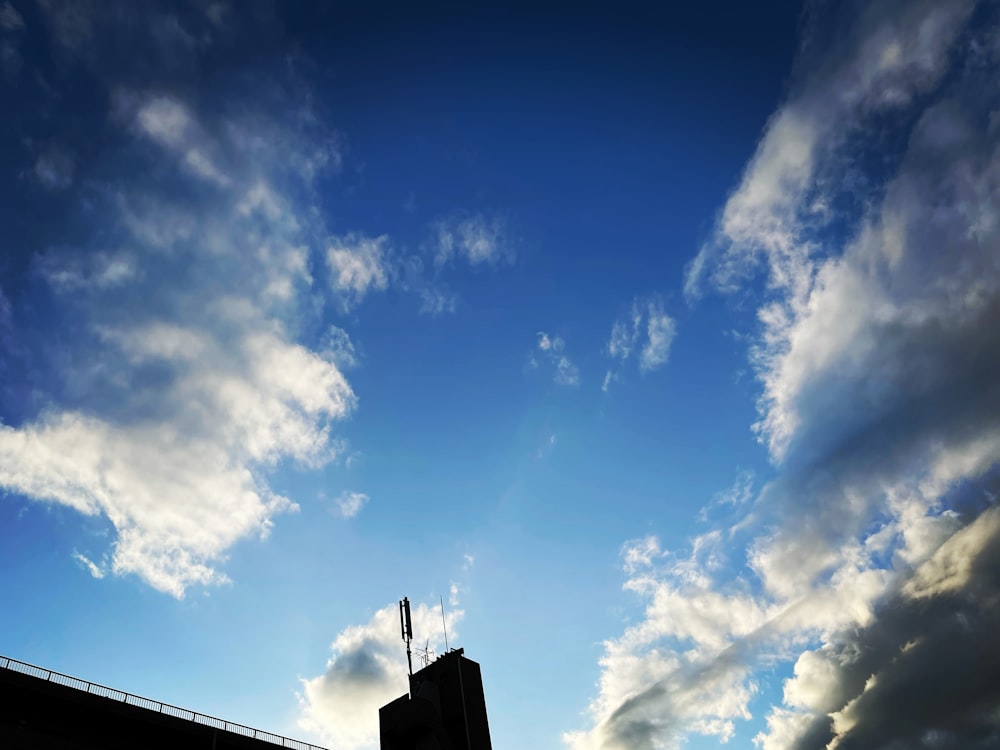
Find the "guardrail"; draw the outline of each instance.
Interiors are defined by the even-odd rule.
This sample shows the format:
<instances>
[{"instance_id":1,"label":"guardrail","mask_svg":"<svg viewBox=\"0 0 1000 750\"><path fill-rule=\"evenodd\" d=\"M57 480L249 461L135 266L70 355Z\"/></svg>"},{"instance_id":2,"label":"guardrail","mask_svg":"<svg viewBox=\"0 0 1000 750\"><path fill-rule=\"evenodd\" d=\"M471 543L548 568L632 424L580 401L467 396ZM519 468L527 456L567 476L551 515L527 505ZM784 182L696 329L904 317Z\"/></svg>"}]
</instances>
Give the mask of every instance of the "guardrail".
<instances>
[{"instance_id":1,"label":"guardrail","mask_svg":"<svg viewBox=\"0 0 1000 750\"><path fill-rule=\"evenodd\" d=\"M324 748L271 733L128 693L23 662L0 655L0 668L18 672L95 695L197 723L244 736L264 741L293 750L326 750Z\"/></svg>"}]
</instances>

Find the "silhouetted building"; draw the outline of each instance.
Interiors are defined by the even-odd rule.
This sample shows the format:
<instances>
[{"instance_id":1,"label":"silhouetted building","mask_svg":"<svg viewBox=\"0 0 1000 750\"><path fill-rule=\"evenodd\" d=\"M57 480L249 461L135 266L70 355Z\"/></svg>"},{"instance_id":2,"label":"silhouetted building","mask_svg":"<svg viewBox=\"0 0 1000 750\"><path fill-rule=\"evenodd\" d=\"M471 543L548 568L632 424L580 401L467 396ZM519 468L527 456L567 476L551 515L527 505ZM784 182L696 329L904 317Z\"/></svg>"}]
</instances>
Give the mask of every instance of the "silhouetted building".
<instances>
[{"instance_id":1,"label":"silhouetted building","mask_svg":"<svg viewBox=\"0 0 1000 750\"><path fill-rule=\"evenodd\" d=\"M300 750L323 750L309 744L126 693L4 657L0 657L0 747L4 750L156 750L196 749L213 750L274 750L279 747Z\"/></svg>"},{"instance_id":2,"label":"silhouetted building","mask_svg":"<svg viewBox=\"0 0 1000 750\"><path fill-rule=\"evenodd\" d=\"M404 695L379 710L381 750L492 750L480 667L478 663L464 657L464 648L448 652L410 676L410 695Z\"/></svg>"}]
</instances>

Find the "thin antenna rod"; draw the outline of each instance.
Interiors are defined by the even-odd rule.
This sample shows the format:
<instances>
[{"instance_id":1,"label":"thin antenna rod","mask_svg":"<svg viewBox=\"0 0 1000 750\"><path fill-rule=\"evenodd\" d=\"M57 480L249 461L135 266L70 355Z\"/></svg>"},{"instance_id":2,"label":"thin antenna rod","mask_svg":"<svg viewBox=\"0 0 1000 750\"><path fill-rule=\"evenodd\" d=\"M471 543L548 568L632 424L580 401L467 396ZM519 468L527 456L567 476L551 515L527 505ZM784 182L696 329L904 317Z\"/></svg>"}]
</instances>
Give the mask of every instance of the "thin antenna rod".
<instances>
[{"instance_id":1,"label":"thin antenna rod","mask_svg":"<svg viewBox=\"0 0 1000 750\"><path fill-rule=\"evenodd\" d=\"M442 620L444 631L444 635L446 648L445 653L449 651L448 643L447 628L444 609L443 600L443 596L440 597L441 607L441 612Z\"/></svg>"},{"instance_id":2,"label":"thin antenna rod","mask_svg":"<svg viewBox=\"0 0 1000 750\"><path fill-rule=\"evenodd\" d=\"M407 596L399 602L402 637L406 644L406 649L408 665L408 673L412 678L412 661L410 643L412 639L412 627L410 605Z\"/></svg>"}]
</instances>

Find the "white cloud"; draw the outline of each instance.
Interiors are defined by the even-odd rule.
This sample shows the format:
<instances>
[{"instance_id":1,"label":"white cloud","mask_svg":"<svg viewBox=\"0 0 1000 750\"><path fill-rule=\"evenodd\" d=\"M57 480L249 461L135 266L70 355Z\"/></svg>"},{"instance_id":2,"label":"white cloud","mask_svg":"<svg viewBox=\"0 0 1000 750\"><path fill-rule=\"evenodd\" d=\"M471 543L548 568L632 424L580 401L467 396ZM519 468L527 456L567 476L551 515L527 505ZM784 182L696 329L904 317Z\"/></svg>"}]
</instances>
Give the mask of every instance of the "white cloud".
<instances>
[{"instance_id":1,"label":"white cloud","mask_svg":"<svg viewBox=\"0 0 1000 750\"><path fill-rule=\"evenodd\" d=\"M814 718L813 714L781 708L775 708L767 717L767 730L757 734L752 742L762 750L787 750L795 747L800 738L807 732Z\"/></svg>"},{"instance_id":2,"label":"white cloud","mask_svg":"<svg viewBox=\"0 0 1000 750\"><path fill-rule=\"evenodd\" d=\"M839 671L836 657L830 649L801 652L794 666L794 677L786 681L784 687L784 702L790 706L813 713L829 713L843 705L842 687L839 683Z\"/></svg>"},{"instance_id":3,"label":"white cloud","mask_svg":"<svg viewBox=\"0 0 1000 750\"><path fill-rule=\"evenodd\" d=\"M556 362L556 369L553 377L555 384L567 386L578 386L580 383L580 377L578 368L565 356L559 356Z\"/></svg>"},{"instance_id":4,"label":"white cloud","mask_svg":"<svg viewBox=\"0 0 1000 750\"><path fill-rule=\"evenodd\" d=\"M624 545L622 555L626 572L630 575L653 565L654 561L663 554L657 538L652 535L645 538L628 542Z\"/></svg>"},{"instance_id":5,"label":"white cloud","mask_svg":"<svg viewBox=\"0 0 1000 750\"><path fill-rule=\"evenodd\" d=\"M434 316L456 312L459 296L449 288L447 277L456 271L457 261L462 261L472 266L496 266L514 260L514 253L509 241L504 222L497 216L458 214L430 224L431 238L421 244L417 253L406 255L401 247L392 257L380 264L391 284L418 297L420 302L419 313Z\"/></svg>"},{"instance_id":6,"label":"white cloud","mask_svg":"<svg viewBox=\"0 0 1000 750\"><path fill-rule=\"evenodd\" d=\"M1000 297L999 132L986 124L998 103L990 84L1000 57L980 67L959 64L951 77L944 75L972 3L888 2L867 4L837 32L803 51L805 62L788 102L773 115L739 186L721 213L714 234L688 269L688 293L695 297L707 283L726 291L743 287L758 260L766 264L768 289L757 313L762 327L751 357L763 390L757 427L779 473L751 499L749 484L734 487L736 523L694 539L690 558L645 553L642 544L626 547L627 586L647 604L643 620L606 644L599 693L590 706L593 727L565 738L574 747L678 748L688 733L712 730L722 740L749 710L753 669L778 662L793 664L794 674L755 744L769 750L855 745L885 750L921 731L947 732L948 746L965 747L959 727L996 728L996 720L972 726L960 704L921 675L945 674L956 661L934 660L923 641L963 648L950 608L961 605L980 643L996 618L997 582L983 573L996 555L997 517L969 497L995 497L995 468L1000 460L1000 407L995 386L1000 373ZM864 210L847 231L826 234L838 198L852 191L840 178L867 158L867 124L874 115L906 148L863 199ZM614 354L633 351L640 326L626 320L613 330ZM703 683L689 679L692 670L719 678L697 712L686 708ZM941 710L913 712L903 685L916 686ZM961 668L979 673L980 695L990 669L971 661Z\"/></svg>"},{"instance_id":7,"label":"white cloud","mask_svg":"<svg viewBox=\"0 0 1000 750\"><path fill-rule=\"evenodd\" d=\"M537 332L538 342L538 348L543 351L557 353L562 351L565 347L565 343L560 337L550 338L545 332Z\"/></svg>"},{"instance_id":8,"label":"white cloud","mask_svg":"<svg viewBox=\"0 0 1000 750\"><path fill-rule=\"evenodd\" d=\"M223 187L227 186L230 182L230 178L218 168L207 155L197 148L191 148L184 153L182 162L186 168L199 177Z\"/></svg>"},{"instance_id":9,"label":"white cloud","mask_svg":"<svg viewBox=\"0 0 1000 750\"><path fill-rule=\"evenodd\" d=\"M579 368L564 354L565 342L561 337L551 337L544 332L539 331L536 335L538 339L537 344L538 349L554 368L553 379L556 384L566 386L578 386L580 382ZM536 366L538 361L532 360Z\"/></svg>"},{"instance_id":10,"label":"white cloud","mask_svg":"<svg viewBox=\"0 0 1000 750\"><path fill-rule=\"evenodd\" d=\"M620 378L622 366L638 350L639 371L643 373L649 372L663 366L668 361L670 348L676 333L676 322L664 312L662 300L655 295L645 299L635 298L628 314L614 322L607 346L607 355L620 362L617 368L608 370L602 383L602 391L607 392L612 382Z\"/></svg>"},{"instance_id":11,"label":"white cloud","mask_svg":"<svg viewBox=\"0 0 1000 750\"><path fill-rule=\"evenodd\" d=\"M331 274L331 281L333 288L339 295L345 308L349 309L359 304L370 290L385 290L389 282L389 268L387 264L386 250L388 243L388 237L384 235L372 238L356 234L350 234L343 237L331 239L327 252L327 261Z\"/></svg>"},{"instance_id":12,"label":"white cloud","mask_svg":"<svg viewBox=\"0 0 1000 750\"><path fill-rule=\"evenodd\" d=\"M186 103L171 95L145 95L126 90L118 90L114 97L114 108L119 118L130 123L135 132L162 147L176 158L180 167L191 175L222 188L228 188L232 183L232 179L217 163L217 155L221 145L218 137L208 133Z\"/></svg>"},{"instance_id":13,"label":"white cloud","mask_svg":"<svg viewBox=\"0 0 1000 750\"><path fill-rule=\"evenodd\" d=\"M699 513L701 520L707 520L709 511L713 507L727 506L731 508L739 508L749 503L754 496L754 472L746 470L739 470L733 484L729 487L715 495L709 505Z\"/></svg>"},{"instance_id":14,"label":"white cloud","mask_svg":"<svg viewBox=\"0 0 1000 750\"><path fill-rule=\"evenodd\" d=\"M430 286L425 286L420 289L419 294L421 301L420 312L436 316L445 313L452 313L456 310L457 301L455 295Z\"/></svg>"},{"instance_id":15,"label":"white cloud","mask_svg":"<svg viewBox=\"0 0 1000 750\"><path fill-rule=\"evenodd\" d=\"M627 320L618 320L613 325L610 339L607 346L608 352L611 357L624 360L630 356L638 340L642 316L642 308L637 299L633 304Z\"/></svg>"},{"instance_id":16,"label":"white cloud","mask_svg":"<svg viewBox=\"0 0 1000 750\"><path fill-rule=\"evenodd\" d=\"M158 96L144 101L139 107L136 116L136 125L144 134L166 146L175 147L182 147L192 129L192 116L187 106L178 100L167 96Z\"/></svg>"},{"instance_id":17,"label":"white cloud","mask_svg":"<svg viewBox=\"0 0 1000 750\"><path fill-rule=\"evenodd\" d=\"M408 692L405 647L401 639L398 605L394 603L378 610L367 623L346 628L338 634L331 646L333 653L322 675L302 680L299 727L314 735L331 750L358 750L378 747L378 708ZM414 644L428 643L437 653L443 651L444 637L440 611L436 602L411 605ZM456 636L456 626L465 614L462 610L453 609L445 614L449 638Z\"/></svg>"},{"instance_id":18,"label":"white cloud","mask_svg":"<svg viewBox=\"0 0 1000 750\"><path fill-rule=\"evenodd\" d=\"M598 695L589 707L593 728L564 735L565 743L574 748L679 748L688 733L710 734L723 741L735 731L735 722L749 718L750 702L756 690L752 674L755 666L797 657L794 677L786 684L785 701L795 712L777 708L770 723L776 736L806 725L815 712L832 709L843 692L831 678L837 672L823 649L814 653L801 647L818 638L823 645L874 622L874 604L909 574L909 566L885 568L882 555L865 551L865 545L847 546L833 553L823 571L796 572L793 568L811 560L804 546L802 560L783 559L772 567L756 567L764 591L755 594L739 579L726 581L730 570L724 559L734 545L730 536L715 530L692 540L690 556L682 557L663 550L654 536L627 543L622 552L627 588L647 602L643 618L617 638L606 641ZM979 546L997 530L983 526L973 537ZM761 732L756 741L772 748L784 747L768 734ZM965 559L962 555L941 553L941 559ZM947 562L936 569L959 570ZM965 574L947 573L953 581ZM963 550L970 545L959 542L954 546ZM899 516L885 527L901 523ZM756 537L766 547L767 537Z\"/></svg>"},{"instance_id":19,"label":"white cloud","mask_svg":"<svg viewBox=\"0 0 1000 750\"><path fill-rule=\"evenodd\" d=\"M640 371L647 372L659 368L667 362L670 348L676 332L676 326L674 320L664 313L658 303L650 303L648 308L647 329L647 339L640 354L639 361Z\"/></svg>"},{"instance_id":20,"label":"white cloud","mask_svg":"<svg viewBox=\"0 0 1000 750\"><path fill-rule=\"evenodd\" d=\"M321 343L322 348L341 370L355 368L358 364L358 356L353 342L346 331L334 325L331 325Z\"/></svg>"},{"instance_id":21,"label":"white cloud","mask_svg":"<svg viewBox=\"0 0 1000 750\"><path fill-rule=\"evenodd\" d=\"M870 117L902 108L916 96L932 89L948 67L948 51L971 13L974 0L957 0L944 5L927 0L909 3L889 2L874 3L848 22L846 35L827 44L826 58L815 60L805 53L799 67L816 67L789 100L773 115L736 191L725 204L714 238L703 247L688 269L684 290L692 297L699 295L706 280L723 289L734 289L762 256L766 260L771 284L788 292L792 300L800 302L811 281L815 244L807 237L807 230L824 216L819 208L828 203L815 193L824 169L841 172L845 165L834 156L848 138L859 133Z\"/></svg>"},{"instance_id":22,"label":"white cloud","mask_svg":"<svg viewBox=\"0 0 1000 750\"><path fill-rule=\"evenodd\" d=\"M601 390L606 393L608 392L611 384L616 378L616 374L608 369L602 382Z\"/></svg>"},{"instance_id":23,"label":"white cloud","mask_svg":"<svg viewBox=\"0 0 1000 750\"><path fill-rule=\"evenodd\" d=\"M345 518L353 518L360 512L362 508L369 500L369 496L363 493L351 491L344 491L335 501L339 514Z\"/></svg>"},{"instance_id":24,"label":"white cloud","mask_svg":"<svg viewBox=\"0 0 1000 750\"><path fill-rule=\"evenodd\" d=\"M273 494L251 469L253 465L267 466L285 455L316 464L332 458L327 429L316 420L343 417L353 404L353 393L337 369L311 352L269 334L251 333L234 352L221 351L217 341L181 330L207 349L201 356L168 332L147 327L120 341L121 349L138 364L151 361L171 362L180 369L172 386L157 395L169 414L125 425L70 412L51 414L18 430L0 426L0 484L37 499L59 502L87 514L105 513L119 532L111 562L114 573L136 573L154 587L180 597L191 583L217 583L227 580L213 565L234 542L247 535L267 535L273 515L295 508L288 499Z\"/></svg>"},{"instance_id":25,"label":"white cloud","mask_svg":"<svg viewBox=\"0 0 1000 750\"><path fill-rule=\"evenodd\" d=\"M117 534L102 570L135 575L157 589L179 597L191 586L226 582L221 566L229 549L242 538L266 536L277 515L296 509L294 502L271 491L265 474L282 460L315 467L334 459L341 447L331 432L333 423L350 415L357 399L337 364L346 350L315 352L297 342L293 334L313 304L299 305L313 281L308 272L309 238L316 236L304 173L288 174L287 165L312 158L312 141L294 120L278 125L262 114L213 121L210 128L189 105L176 98L118 92L113 121L164 147L145 152L153 164L198 150L206 154L257 141L254 132L264 129L276 147L255 146L254 156L197 202L187 201L185 190L161 186L149 164L137 163L134 175L106 185L106 201L89 204L87 213L103 223L100 232L70 248L47 250L34 264L77 327L68 352L51 367L73 402L62 404L54 392L45 411L17 427L0 425L0 485L28 497L108 517ZM196 163L186 165L180 177L197 182L209 175Z\"/></svg>"},{"instance_id":26,"label":"white cloud","mask_svg":"<svg viewBox=\"0 0 1000 750\"><path fill-rule=\"evenodd\" d=\"M101 579L105 576L106 571L81 553L74 551L72 557L76 561L82 566L96 579Z\"/></svg>"},{"instance_id":27,"label":"white cloud","mask_svg":"<svg viewBox=\"0 0 1000 750\"><path fill-rule=\"evenodd\" d=\"M62 292L70 292L82 290L99 291L119 287L135 279L137 275L136 262L134 257L124 252L114 253L97 252L84 256L68 253L52 253L39 256L36 260L36 268L52 287Z\"/></svg>"},{"instance_id":28,"label":"white cloud","mask_svg":"<svg viewBox=\"0 0 1000 750\"><path fill-rule=\"evenodd\" d=\"M434 254L435 264L439 266L445 265L457 257L466 260L470 265L495 264L513 260L513 251L506 236L506 229L502 220L498 216L488 217L479 213L468 216L457 215L435 223Z\"/></svg>"}]
</instances>

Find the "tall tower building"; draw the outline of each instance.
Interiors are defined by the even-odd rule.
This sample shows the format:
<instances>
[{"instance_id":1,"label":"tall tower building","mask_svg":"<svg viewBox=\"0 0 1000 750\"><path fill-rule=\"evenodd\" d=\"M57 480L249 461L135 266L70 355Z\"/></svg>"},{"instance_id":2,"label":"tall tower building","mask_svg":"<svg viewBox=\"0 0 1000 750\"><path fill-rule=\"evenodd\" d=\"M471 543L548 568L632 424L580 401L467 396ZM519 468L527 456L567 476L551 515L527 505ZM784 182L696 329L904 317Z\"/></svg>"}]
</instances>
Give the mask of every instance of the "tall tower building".
<instances>
[{"instance_id":1,"label":"tall tower building","mask_svg":"<svg viewBox=\"0 0 1000 750\"><path fill-rule=\"evenodd\" d=\"M464 649L450 650L413 674L410 647L412 632L408 599L400 601L401 628L407 651L410 692L379 709L381 750L492 750L480 666L464 656Z\"/></svg>"},{"instance_id":2,"label":"tall tower building","mask_svg":"<svg viewBox=\"0 0 1000 750\"><path fill-rule=\"evenodd\" d=\"M492 750L481 674L480 665L464 656L464 649L457 649L446 653L422 669L410 676L410 695L404 695L379 710L381 750Z\"/></svg>"}]
</instances>

